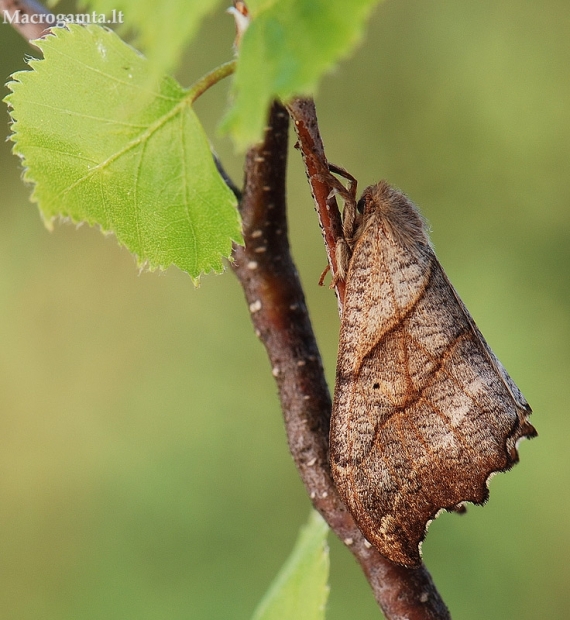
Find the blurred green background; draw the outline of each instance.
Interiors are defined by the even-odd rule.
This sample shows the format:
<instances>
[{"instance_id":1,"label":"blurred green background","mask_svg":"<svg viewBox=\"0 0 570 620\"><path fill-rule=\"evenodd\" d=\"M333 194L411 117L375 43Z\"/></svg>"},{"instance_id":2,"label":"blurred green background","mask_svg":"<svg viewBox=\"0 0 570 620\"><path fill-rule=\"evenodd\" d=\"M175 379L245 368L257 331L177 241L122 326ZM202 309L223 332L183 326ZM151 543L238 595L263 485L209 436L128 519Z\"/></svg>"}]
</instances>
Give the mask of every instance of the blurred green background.
<instances>
[{"instance_id":1,"label":"blurred green background","mask_svg":"<svg viewBox=\"0 0 570 620\"><path fill-rule=\"evenodd\" d=\"M248 618L286 556L310 507L287 449L275 387L262 346L254 336L239 286L232 274L205 277L196 291L187 276L174 270L161 274L138 273L133 258L95 230L61 225L48 234L21 180L19 162L2 141L0 155L0 617L12 620L150 620ZM424 559L455 619L567 619L570 615L569 436L570 344L570 9L566 0L507 0L457 1L390 0L376 8L362 46L322 83L317 102L328 158L358 176L362 188L384 177L407 192L429 218L439 258L493 348L533 406L539 439L521 444L521 464L492 481L490 503L484 508L469 507L466 516L444 515L432 524L424 549ZM299 155L291 148L289 192L292 243L331 384L334 375L338 320L333 292L316 284L326 261ZM329 620L381 617L358 566L343 546L333 539ZM185 86L231 54L233 23L221 9L206 22L177 76ZM215 127L225 108L226 87L220 85L198 102L198 110L228 170L239 182L242 164L227 140L215 138ZM0 24L0 67L3 81L33 52L8 25ZM8 135L8 116L4 105L2 124Z\"/></svg>"}]
</instances>

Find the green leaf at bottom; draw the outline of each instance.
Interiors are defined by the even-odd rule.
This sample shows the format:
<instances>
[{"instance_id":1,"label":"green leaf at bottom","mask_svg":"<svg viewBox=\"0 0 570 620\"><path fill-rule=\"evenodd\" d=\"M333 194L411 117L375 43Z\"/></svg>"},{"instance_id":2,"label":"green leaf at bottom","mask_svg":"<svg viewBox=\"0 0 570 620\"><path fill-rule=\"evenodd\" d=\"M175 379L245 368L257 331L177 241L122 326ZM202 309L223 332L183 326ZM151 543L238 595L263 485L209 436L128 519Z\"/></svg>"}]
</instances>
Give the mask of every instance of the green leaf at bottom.
<instances>
[{"instance_id":1,"label":"green leaf at bottom","mask_svg":"<svg viewBox=\"0 0 570 620\"><path fill-rule=\"evenodd\" d=\"M253 620L323 620L325 616L325 607L329 591L328 584L329 560L328 546L326 542L328 526L317 512L313 510L307 525L302 529L292 552L254 613Z\"/></svg>"},{"instance_id":2,"label":"green leaf at bottom","mask_svg":"<svg viewBox=\"0 0 570 620\"><path fill-rule=\"evenodd\" d=\"M25 179L35 184L33 197L48 222L56 216L100 226L104 232L111 232L148 268L165 268L173 264L190 274L195 281L202 272L222 270L222 257L230 254L232 240L241 242L240 224L234 196L217 172L208 141L194 112L187 94L173 79L163 78L158 85L147 60L110 31L96 26L69 25L36 42L44 54L44 60L31 60L32 71L17 72L9 85L12 92L6 99L12 110L14 151L22 157L26 168Z\"/></svg>"}]
</instances>

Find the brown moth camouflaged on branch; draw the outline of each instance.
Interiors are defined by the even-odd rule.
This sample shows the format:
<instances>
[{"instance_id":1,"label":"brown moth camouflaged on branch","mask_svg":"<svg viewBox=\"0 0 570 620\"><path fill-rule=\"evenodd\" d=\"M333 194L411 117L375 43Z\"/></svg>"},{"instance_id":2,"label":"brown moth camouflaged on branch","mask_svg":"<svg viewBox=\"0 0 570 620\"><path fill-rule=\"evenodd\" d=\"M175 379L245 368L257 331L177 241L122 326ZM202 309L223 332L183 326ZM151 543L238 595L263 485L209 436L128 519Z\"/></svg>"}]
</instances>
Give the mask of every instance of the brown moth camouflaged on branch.
<instances>
[{"instance_id":1,"label":"brown moth camouflaged on branch","mask_svg":"<svg viewBox=\"0 0 570 620\"><path fill-rule=\"evenodd\" d=\"M413 568L421 563L419 547L428 525L441 509L457 510L464 501L483 504L488 498L487 482L493 473L509 470L518 460L517 441L537 435L527 418L532 410L488 345L447 278L430 245L424 221L413 204L404 195L382 182L363 191L352 235L346 235L353 252L347 271L330 435L330 458L333 477L339 492L364 535L386 558ZM347 202L344 209L355 209L356 204Z\"/></svg>"}]
</instances>

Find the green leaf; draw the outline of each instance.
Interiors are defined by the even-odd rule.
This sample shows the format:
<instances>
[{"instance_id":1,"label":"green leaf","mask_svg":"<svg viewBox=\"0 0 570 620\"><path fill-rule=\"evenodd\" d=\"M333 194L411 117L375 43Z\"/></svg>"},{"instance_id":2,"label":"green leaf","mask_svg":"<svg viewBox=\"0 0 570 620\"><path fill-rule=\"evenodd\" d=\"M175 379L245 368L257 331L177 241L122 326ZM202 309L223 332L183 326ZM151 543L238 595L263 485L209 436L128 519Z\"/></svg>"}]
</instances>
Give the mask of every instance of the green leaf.
<instances>
[{"instance_id":1,"label":"green leaf","mask_svg":"<svg viewBox=\"0 0 570 620\"><path fill-rule=\"evenodd\" d=\"M338 60L349 53L361 39L367 17L378 0L278 0L272 1L258 0L253 3L251 22L241 42L239 60L233 88L235 102L222 124L222 130L230 133L240 150L261 138L270 102L277 97L285 101L296 95L306 95L313 94L322 75L333 67Z\"/></svg>"},{"instance_id":2,"label":"green leaf","mask_svg":"<svg viewBox=\"0 0 570 620\"><path fill-rule=\"evenodd\" d=\"M317 512L313 511L306 526L301 531L292 553L283 566L254 613L253 620L323 620L325 616L325 607L328 596L329 551L326 541L328 526Z\"/></svg>"},{"instance_id":3,"label":"green leaf","mask_svg":"<svg viewBox=\"0 0 570 620\"><path fill-rule=\"evenodd\" d=\"M182 52L194 35L204 17L220 4L221 0L162 0L158 3L154 0L86 0L80 4L91 10L111 16L113 11L123 13L124 27L120 28L121 34L128 29L133 29L136 33L134 44L145 52L155 71L162 73L171 71L179 62ZM52 7L57 2L51 2Z\"/></svg>"},{"instance_id":4,"label":"green leaf","mask_svg":"<svg viewBox=\"0 0 570 620\"><path fill-rule=\"evenodd\" d=\"M36 184L32 195L48 223L56 216L100 226L103 232L111 232L148 268L165 268L173 264L187 272L196 280L202 272L223 270L222 256L230 256L232 241L242 242L235 197L217 172L208 141L192 108L189 94L170 78L165 78L155 87L147 60L112 32L96 26L83 27L72 25L35 42L44 53L44 60L31 60L32 71L17 72L9 84L12 93L5 99L12 108L14 152L22 157L26 168L25 179Z\"/></svg>"}]
</instances>

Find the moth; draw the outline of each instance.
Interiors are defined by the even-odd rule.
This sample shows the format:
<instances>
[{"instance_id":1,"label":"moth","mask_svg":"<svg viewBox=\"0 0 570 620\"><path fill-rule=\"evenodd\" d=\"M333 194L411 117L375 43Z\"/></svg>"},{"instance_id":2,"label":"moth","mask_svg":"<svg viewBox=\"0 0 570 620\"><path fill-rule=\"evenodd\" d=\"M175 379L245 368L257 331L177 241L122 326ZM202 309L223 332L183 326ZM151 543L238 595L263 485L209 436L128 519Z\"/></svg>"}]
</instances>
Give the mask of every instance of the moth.
<instances>
[{"instance_id":1,"label":"moth","mask_svg":"<svg viewBox=\"0 0 570 620\"><path fill-rule=\"evenodd\" d=\"M518 460L517 443L538 434L528 420L530 406L486 342L435 256L422 215L407 197L383 181L366 189L357 204L343 193L345 240L339 255L341 277L345 278L345 295L340 328L339 349L330 433L330 462L335 485L363 534L384 556L397 563L413 568L421 564L420 547L429 524L441 510L461 510L464 502L482 504L488 499L488 481L494 473L509 470Z\"/></svg>"}]
</instances>

